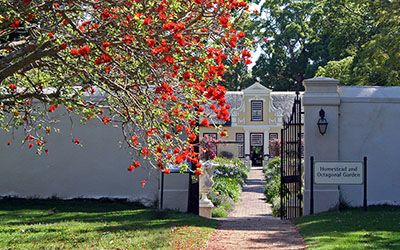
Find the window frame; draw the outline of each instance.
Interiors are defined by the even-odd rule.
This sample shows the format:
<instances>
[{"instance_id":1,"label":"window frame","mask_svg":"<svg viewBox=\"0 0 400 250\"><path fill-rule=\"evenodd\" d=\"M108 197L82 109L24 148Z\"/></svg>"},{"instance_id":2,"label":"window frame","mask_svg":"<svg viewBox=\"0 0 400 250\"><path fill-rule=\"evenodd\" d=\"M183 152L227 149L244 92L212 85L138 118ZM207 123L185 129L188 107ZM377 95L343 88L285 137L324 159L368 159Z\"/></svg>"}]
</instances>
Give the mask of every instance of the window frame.
<instances>
[{"instance_id":1,"label":"window frame","mask_svg":"<svg viewBox=\"0 0 400 250\"><path fill-rule=\"evenodd\" d=\"M236 132L235 137L236 142L241 142L241 144L238 144L238 158L245 158L245 133L237 133ZM238 135L242 135L243 141L239 141L238 139Z\"/></svg>"},{"instance_id":2,"label":"window frame","mask_svg":"<svg viewBox=\"0 0 400 250\"><path fill-rule=\"evenodd\" d=\"M251 106L250 104L251 110L251 121L257 121L255 122L263 121L263 109L264 111L263 102L264 104L263 100L251 100ZM260 119L255 119L253 111L253 104L256 103L261 103L261 110Z\"/></svg>"},{"instance_id":3,"label":"window frame","mask_svg":"<svg viewBox=\"0 0 400 250\"><path fill-rule=\"evenodd\" d=\"M278 139L279 141L279 134L277 133L269 133L269 141L273 140L274 139ZM275 138L271 138L271 135L275 135L277 137Z\"/></svg>"}]
</instances>

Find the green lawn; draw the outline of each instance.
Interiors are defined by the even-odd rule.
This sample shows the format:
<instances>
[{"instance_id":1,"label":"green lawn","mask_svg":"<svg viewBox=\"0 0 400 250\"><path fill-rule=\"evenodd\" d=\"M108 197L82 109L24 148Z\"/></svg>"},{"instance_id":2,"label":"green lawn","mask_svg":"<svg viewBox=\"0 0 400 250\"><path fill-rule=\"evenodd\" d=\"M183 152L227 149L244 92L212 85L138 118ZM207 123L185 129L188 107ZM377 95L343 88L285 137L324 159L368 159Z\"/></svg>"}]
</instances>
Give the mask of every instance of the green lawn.
<instances>
[{"instance_id":1,"label":"green lawn","mask_svg":"<svg viewBox=\"0 0 400 250\"><path fill-rule=\"evenodd\" d=\"M0 203L0 249L197 249L205 245L206 241L217 225L216 221L205 219L197 216L168 211L160 211L144 208L131 203L73 200L75 201L47 200L28 200L2 199Z\"/></svg>"},{"instance_id":2,"label":"green lawn","mask_svg":"<svg viewBox=\"0 0 400 250\"><path fill-rule=\"evenodd\" d=\"M340 212L330 212L298 218L295 222L304 238L307 245L312 249L355 249L400 249L400 207L382 206L374 206L365 211L361 209L351 209Z\"/></svg>"}]
</instances>

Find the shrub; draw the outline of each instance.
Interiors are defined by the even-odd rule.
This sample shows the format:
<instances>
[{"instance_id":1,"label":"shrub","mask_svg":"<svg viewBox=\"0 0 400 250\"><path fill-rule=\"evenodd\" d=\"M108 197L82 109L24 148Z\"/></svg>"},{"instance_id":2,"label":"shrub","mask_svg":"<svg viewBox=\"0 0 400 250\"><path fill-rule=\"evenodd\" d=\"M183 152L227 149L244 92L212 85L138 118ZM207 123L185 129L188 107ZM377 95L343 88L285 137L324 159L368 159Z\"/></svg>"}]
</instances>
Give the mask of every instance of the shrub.
<instances>
[{"instance_id":1,"label":"shrub","mask_svg":"<svg viewBox=\"0 0 400 250\"><path fill-rule=\"evenodd\" d=\"M273 216L277 216L277 217L281 216L280 211L281 213L281 208L280 197L279 195L274 197L271 203L272 207L272 214Z\"/></svg>"},{"instance_id":2,"label":"shrub","mask_svg":"<svg viewBox=\"0 0 400 250\"><path fill-rule=\"evenodd\" d=\"M241 189L239 184L237 180L232 178L219 177L215 179L214 180L214 184L212 190L214 193L219 194L227 195L229 197L235 202L237 202L238 201L240 197L240 193Z\"/></svg>"},{"instance_id":3,"label":"shrub","mask_svg":"<svg viewBox=\"0 0 400 250\"><path fill-rule=\"evenodd\" d=\"M268 162L268 167L264 168L264 172L266 183L264 193L266 197L266 201L271 204L274 197L279 196L280 188L280 158L277 157Z\"/></svg>"},{"instance_id":4,"label":"shrub","mask_svg":"<svg viewBox=\"0 0 400 250\"><path fill-rule=\"evenodd\" d=\"M221 177L232 178L238 181L242 187L244 183L247 178L249 171L249 170L246 166L241 160L236 158L231 160L230 160L223 158L219 157L214 159L214 163L218 164L214 172L214 179Z\"/></svg>"},{"instance_id":5,"label":"shrub","mask_svg":"<svg viewBox=\"0 0 400 250\"><path fill-rule=\"evenodd\" d=\"M279 216L280 208L280 186L281 182L280 169L280 164L281 162L279 157L276 157L271 160L268 163L267 167L263 169L265 177L266 182L264 192L266 198L266 202L271 203L272 207L272 214L275 216Z\"/></svg>"},{"instance_id":6,"label":"shrub","mask_svg":"<svg viewBox=\"0 0 400 250\"><path fill-rule=\"evenodd\" d=\"M209 195L209 198L213 203L215 207L213 210L213 217L226 217L233 206L235 202L238 202L240 198L241 188L248 176L249 170L245 165L240 159L229 159L218 157L213 160L213 163L218 164L215 168L213 180L214 182L212 189Z\"/></svg>"}]
</instances>

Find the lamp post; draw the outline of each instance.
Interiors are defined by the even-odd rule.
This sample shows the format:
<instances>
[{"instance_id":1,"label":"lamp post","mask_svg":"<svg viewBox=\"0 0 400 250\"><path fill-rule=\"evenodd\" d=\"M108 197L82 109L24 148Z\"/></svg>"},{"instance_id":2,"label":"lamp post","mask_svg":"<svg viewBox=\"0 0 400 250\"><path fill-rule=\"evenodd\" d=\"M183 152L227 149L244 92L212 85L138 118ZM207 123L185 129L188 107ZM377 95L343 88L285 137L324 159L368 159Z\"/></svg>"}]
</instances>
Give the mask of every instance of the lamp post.
<instances>
[{"instance_id":1,"label":"lamp post","mask_svg":"<svg viewBox=\"0 0 400 250\"><path fill-rule=\"evenodd\" d=\"M325 112L322 108L319 112L319 115L320 117L317 123L320 134L323 135L325 134L327 129L328 123L328 122L325 117Z\"/></svg>"}]
</instances>

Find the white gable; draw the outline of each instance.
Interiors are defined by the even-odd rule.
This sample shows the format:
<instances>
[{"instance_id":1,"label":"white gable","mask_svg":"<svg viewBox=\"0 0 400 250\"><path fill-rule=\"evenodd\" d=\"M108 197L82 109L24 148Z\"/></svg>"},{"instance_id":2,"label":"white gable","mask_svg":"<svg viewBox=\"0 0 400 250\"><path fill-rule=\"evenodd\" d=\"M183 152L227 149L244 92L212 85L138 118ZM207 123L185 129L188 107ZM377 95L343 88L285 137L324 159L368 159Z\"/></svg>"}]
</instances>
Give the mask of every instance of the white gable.
<instances>
[{"instance_id":1,"label":"white gable","mask_svg":"<svg viewBox=\"0 0 400 250\"><path fill-rule=\"evenodd\" d=\"M272 90L269 89L257 82L247 88L243 90L243 93L247 95L248 94L264 95L268 95L270 94Z\"/></svg>"}]
</instances>

